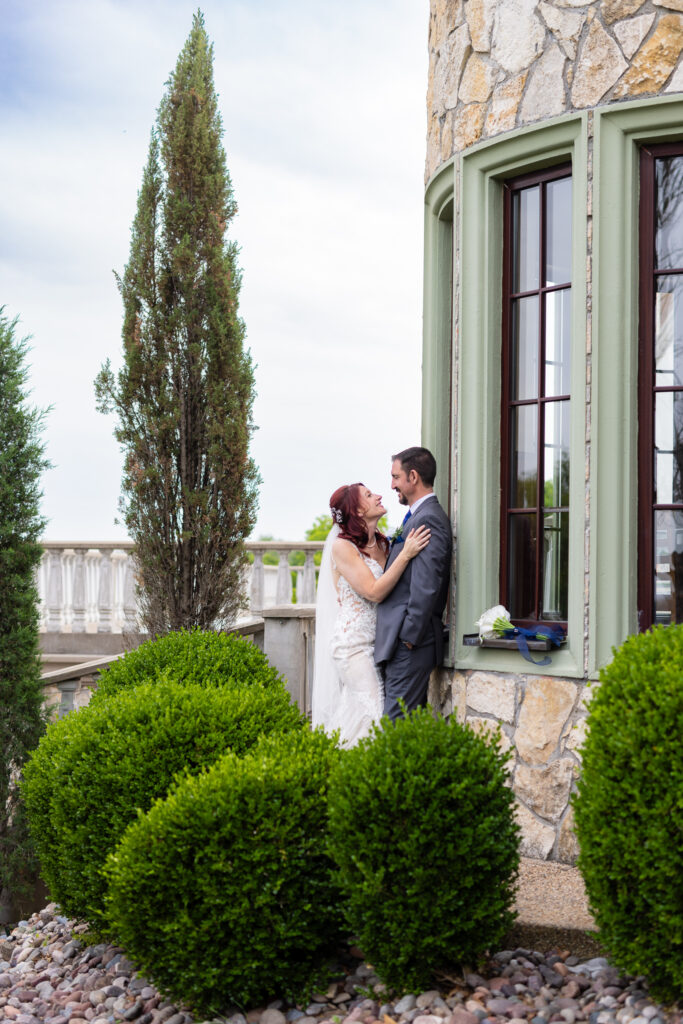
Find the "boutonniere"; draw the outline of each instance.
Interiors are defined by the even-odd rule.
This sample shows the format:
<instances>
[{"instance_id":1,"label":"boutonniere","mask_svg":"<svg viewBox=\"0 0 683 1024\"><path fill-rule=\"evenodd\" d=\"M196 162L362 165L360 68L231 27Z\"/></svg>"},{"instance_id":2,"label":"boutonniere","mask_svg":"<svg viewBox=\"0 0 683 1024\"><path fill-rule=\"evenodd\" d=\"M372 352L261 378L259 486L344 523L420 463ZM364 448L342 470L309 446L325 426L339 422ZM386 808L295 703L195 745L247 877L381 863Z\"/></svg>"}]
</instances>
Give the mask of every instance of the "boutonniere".
<instances>
[{"instance_id":1,"label":"boutonniere","mask_svg":"<svg viewBox=\"0 0 683 1024\"><path fill-rule=\"evenodd\" d=\"M391 537L390 542L392 546L397 543L404 542L403 531L403 524L401 524L396 529Z\"/></svg>"}]
</instances>

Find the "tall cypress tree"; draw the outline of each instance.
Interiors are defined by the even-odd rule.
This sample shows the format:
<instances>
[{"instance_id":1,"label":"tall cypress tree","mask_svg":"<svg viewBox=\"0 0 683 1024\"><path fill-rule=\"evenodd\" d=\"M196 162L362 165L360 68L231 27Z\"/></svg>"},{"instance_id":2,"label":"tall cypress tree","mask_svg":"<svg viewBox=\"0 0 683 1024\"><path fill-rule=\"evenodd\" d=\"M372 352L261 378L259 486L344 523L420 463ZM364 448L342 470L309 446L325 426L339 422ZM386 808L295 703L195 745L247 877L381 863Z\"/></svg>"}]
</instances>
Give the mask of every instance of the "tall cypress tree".
<instances>
[{"instance_id":1,"label":"tall cypress tree","mask_svg":"<svg viewBox=\"0 0 683 1024\"><path fill-rule=\"evenodd\" d=\"M32 856L21 805L18 783L22 766L44 729L39 641L38 595L34 576L43 551L39 541L46 522L40 514L40 477L48 466L40 436L44 413L27 405L26 339L20 341L15 338L16 320L10 321L0 308L0 904L7 904L8 894L21 891L22 883L31 881Z\"/></svg>"},{"instance_id":2,"label":"tall cypress tree","mask_svg":"<svg viewBox=\"0 0 683 1024\"><path fill-rule=\"evenodd\" d=\"M259 477L249 453L254 385L252 362L244 346L244 325L238 314L240 279L235 242L226 240L226 228L237 211L222 145L222 127L213 80L213 50L198 11L159 108L133 224L130 257L119 285L124 307L122 370L115 377L107 360L95 382L99 409L117 413L116 437L125 453L121 506L125 524L134 542L144 626L153 634L195 625L206 628L234 617L239 606L244 555L243 541L254 525Z\"/></svg>"}]
</instances>

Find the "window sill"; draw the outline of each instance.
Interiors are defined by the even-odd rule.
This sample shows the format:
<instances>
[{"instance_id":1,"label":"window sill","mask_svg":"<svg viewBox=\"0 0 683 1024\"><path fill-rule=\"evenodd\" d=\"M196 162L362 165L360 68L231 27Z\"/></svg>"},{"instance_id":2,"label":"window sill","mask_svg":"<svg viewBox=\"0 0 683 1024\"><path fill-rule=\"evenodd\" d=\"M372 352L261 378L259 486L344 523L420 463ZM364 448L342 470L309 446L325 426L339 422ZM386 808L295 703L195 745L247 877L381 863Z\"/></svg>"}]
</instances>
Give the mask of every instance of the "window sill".
<instances>
[{"instance_id":1,"label":"window sill","mask_svg":"<svg viewBox=\"0 0 683 1024\"><path fill-rule=\"evenodd\" d=\"M465 634L462 639L464 647L479 647L516 651L520 650L516 638L504 638L500 637L492 638L480 638L479 634ZM548 651L557 647L549 640L529 639L527 642L528 649L532 651ZM566 644L566 637L561 643Z\"/></svg>"}]
</instances>

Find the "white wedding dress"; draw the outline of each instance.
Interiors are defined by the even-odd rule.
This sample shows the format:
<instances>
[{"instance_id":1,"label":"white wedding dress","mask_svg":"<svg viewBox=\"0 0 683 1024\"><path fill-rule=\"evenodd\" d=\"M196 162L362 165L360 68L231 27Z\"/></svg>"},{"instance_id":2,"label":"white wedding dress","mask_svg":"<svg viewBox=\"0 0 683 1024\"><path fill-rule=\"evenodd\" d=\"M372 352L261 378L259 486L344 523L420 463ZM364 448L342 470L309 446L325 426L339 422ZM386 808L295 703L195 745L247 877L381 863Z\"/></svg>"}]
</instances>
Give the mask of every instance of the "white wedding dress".
<instances>
[{"instance_id":1,"label":"white wedding dress","mask_svg":"<svg viewBox=\"0 0 683 1024\"><path fill-rule=\"evenodd\" d=\"M336 568L331 552L331 545L338 534L338 529L328 537L320 569L316 618L316 651L312 701L312 719L314 725L322 725L328 733L339 729L341 746L350 747L369 734L373 725L381 719L384 700L382 680L374 661L374 651L377 605L359 595L340 573L335 587ZM382 575L383 569L377 561L358 552L376 579Z\"/></svg>"}]
</instances>

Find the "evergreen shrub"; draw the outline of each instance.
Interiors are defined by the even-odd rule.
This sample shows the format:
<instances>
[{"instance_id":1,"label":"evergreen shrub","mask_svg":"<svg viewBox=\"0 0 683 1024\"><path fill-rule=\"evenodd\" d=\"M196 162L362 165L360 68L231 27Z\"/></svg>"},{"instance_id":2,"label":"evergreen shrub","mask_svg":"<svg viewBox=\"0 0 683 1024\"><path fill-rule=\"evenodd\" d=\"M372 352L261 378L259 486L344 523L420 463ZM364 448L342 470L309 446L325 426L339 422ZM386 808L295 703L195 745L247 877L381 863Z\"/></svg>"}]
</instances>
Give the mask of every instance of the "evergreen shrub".
<instances>
[{"instance_id":1,"label":"evergreen shrub","mask_svg":"<svg viewBox=\"0 0 683 1024\"><path fill-rule=\"evenodd\" d=\"M612 662L600 671L600 684L590 702L587 737L582 750L583 767L575 803L576 830L580 848L579 862L600 938L614 963L627 972L646 975L652 992L663 1001L683 997L683 768L683 748L679 739L683 714L683 625L671 625L629 638L614 654Z\"/></svg>"},{"instance_id":2,"label":"evergreen shrub","mask_svg":"<svg viewBox=\"0 0 683 1024\"><path fill-rule=\"evenodd\" d=\"M506 755L499 751L498 741L487 740L456 722L433 717L429 709L421 709L389 726L377 727L372 735L344 754L335 768L329 785L330 847L347 904L349 925L365 954L384 981L397 990L419 991L430 986L435 972L452 971L454 966L475 963L478 957L501 941L513 922L512 905L519 860L517 826L513 812L514 797L506 782Z\"/></svg>"},{"instance_id":3,"label":"evergreen shrub","mask_svg":"<svg viewBox=\"0 0 683 1024\"><path fill-rule=\"evenodd\" d=\"M274 997L306 998L341 939L343 918L326 844L328 775L341 753L321 730L297 732L265 738L243 759L228 754L206 773L182 781L127 830L116 852L109 857L106 869L109 880L108 910L117 938L143 971L174 999L181 999L203 1014L215 1014L232 1005L256 1005Z\"/></svg>"},{"instance_id":4,"label":"evergreen shrub","mask_svg":"<svg viewBox=\"0 0 683 1024\"><path fill-rule=\"evenodd\" d=\"M178 686L174 680L163 679L155 683L144 684L70 714L52 724L26 766L23 787L31 832L37 849L43 875L52 896L69 916L88 919L105 932L103 863L139 810L146 811L158 797L165 795L176 776L197 771L212 764L228 750L244 755L263 734L300 729L305 721L282 687L237 689L229 687Z\"/></svg>"},{"instance_id":5,"label":"evergreen shrub","mask_svg":"<svg viewBox=\"0 0 683 1024\"><path fill-rule=\"evenodd\" d=\"M283 680L258 647L240 635L195 629L191 631L181 630L147 641L111 664L108 670L101 675L97 692L92 700L99 700L123 688L155 680L166 674L179 683L191 683L205 686L244 685L282 686Z\"/></svg>"}]
</instances>

